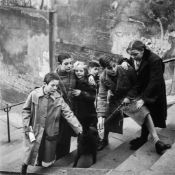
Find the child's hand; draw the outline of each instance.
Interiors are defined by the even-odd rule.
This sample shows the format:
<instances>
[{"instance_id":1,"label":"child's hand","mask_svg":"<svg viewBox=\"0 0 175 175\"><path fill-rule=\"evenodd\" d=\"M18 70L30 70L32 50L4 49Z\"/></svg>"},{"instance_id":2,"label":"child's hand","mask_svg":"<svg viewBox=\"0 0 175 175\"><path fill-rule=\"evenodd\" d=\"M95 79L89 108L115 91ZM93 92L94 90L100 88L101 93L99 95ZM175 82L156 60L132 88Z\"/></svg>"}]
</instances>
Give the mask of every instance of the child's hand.
<instances>
[{"instance_id":1,"label":"child's hand","mask_svg":"<svg viewBox=\"0 0 175 175\"><path fill-rule=\"evenodd\" d=\"M89 84L92 85L96 85L96 83L93 76L91 74L88 79Z\"/></svg>"},{"instance_id":2,"label":"child's hand","mask_svg":"<svg viewBox=\"0 0 175 175\"><path fill-rule=\"evenodd\" d=\"M81 92L82 91L78 89L74 89L73 91L72 89L72 95L77 96L79 96Z\"/></svg>"},{"instance_id":3,"label":"child's hand","mask_svg":"<svg viewBox=\"0 0 175 175\"><path fill-rule=\"evenodd\" d=\"M104 127L104 120L106 120L102 117L99 117L98 119L97 128L98 130L102 130Z\"/></svg>"}]
</instances>

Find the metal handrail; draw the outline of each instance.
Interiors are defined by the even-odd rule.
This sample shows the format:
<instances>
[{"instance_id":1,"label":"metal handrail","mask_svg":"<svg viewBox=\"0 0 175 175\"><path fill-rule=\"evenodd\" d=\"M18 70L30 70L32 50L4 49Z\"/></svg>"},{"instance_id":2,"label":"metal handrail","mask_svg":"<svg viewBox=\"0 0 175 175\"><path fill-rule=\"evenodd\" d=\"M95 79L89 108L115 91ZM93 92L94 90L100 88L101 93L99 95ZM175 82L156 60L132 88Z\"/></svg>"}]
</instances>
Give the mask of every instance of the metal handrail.
<instances>
[{"instance_id":1,"label":"metal handrail","mask_svg":"<svg viewBox=\"0 0 175 175\"><path fill-rule=\"evenodd\" d=\"M163 60L163 63L166 63L175 61L175 58L171 58L169 59Z\"/></svg>"},{"instance_id":2,"label":"metal handrail","mask_svg":"<svg viewBox=\"0 0 175 175\"><path fill-rule=\"evenodd\" d=\"M6 104L6 107L0 109L1 110L2 110L7 113L7 128L8 138L8 142L12 141L10 139L10 124L9 117L9 113L12 107L14 107L25 103L24 100L23 102L17 103L13 105Z\"/></svg>"},{"instance_id":3,"label":"metal handrail","mask_svg":"<svg viewBox=\"0 0 175 175\"><path fill-rule=\"evenodd\" d=\"M163 60L164 65L165 64L168 63L175 61L175 58L171 58L169 59ZM173 73L171 86L170 90L168 94L172 94L171 93L173 87L174 81L173 82L174 77L174 73ZM174 69L174 71L175 71L175 70Z\"/></svg>"},{"instance_id":4,"label":"metal handrail","mask_svg":"<svg viewBox=\"0 0 175 175\"><path fill-rule=\"evenodd\" d=\"M8 107L9 108L11 108L25 103L25 101L22 102L18 103L17 103L13 105L10 106L9 104ZM7 107L2 107L4 108L0 108L0 110L5 110Z\"/></svg>"}]
</instances>

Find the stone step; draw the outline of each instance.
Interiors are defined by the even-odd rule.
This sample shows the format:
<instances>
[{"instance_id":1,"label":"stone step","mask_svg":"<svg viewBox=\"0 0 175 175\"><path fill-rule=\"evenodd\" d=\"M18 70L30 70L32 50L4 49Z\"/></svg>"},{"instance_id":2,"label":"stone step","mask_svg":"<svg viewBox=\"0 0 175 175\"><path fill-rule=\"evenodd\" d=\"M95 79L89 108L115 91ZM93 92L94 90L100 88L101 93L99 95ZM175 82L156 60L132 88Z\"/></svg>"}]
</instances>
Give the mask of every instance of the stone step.
<instances>
[{"instance_id":1,"label":"stone step","mask_svg":"<svg viewBox=\"0 0 175 175\"><path fill-rule=\"evenodd\" d=\"M105 175L175 175L175 173L170 171L163 172L159 171L154 171L148 170L140 172L137 172L137 173L131 170L129 171L124 171L126 172L116 170L112 170L110 171Z\"/></svg>"},{"instance_id":2,"label":"stone step","mask_svg":"<svg viewBox=\"0 0 175 175\"><path fill-rule=\"evenodd\" d=\"M143 172L140 174L138 175L174 175L175 174L174 171L168 171L170 170L165 171L161 172L163 171L155 170L157 171L153 170L148 170L144 172Z\"/></svg>"},{"instance_id":3,"label":"stone step","mask_svg":"<svg viewBox=\"0 0 175 175\"><path fill-rule=\"evenodd\" d=\"M135 152L127 159L114 170L116 170L120 172L134 172L135 174L139 174L144 171L145 171L151 167L155 162L159 161L160 155L158 155L155 151L155 147L151 142L150 140ZM158 132L160 139L166 142L171 144L175 142L174 141L175 131L168 129L159 129ZM114 174L112 171L110 175Z\"/></svg>"},{"instance_id":4,"label":"stone step","mask_svg":"<svg viewBox=\"0 0 175 175\"><path fill-rule=\"evenodd\" d=\"M131 139L134 137L129 137L122 140L118 140L117 138L110 139L109 146L108 146L103 150L98 153L97 158L98 161L92 166L90 167L95 168L114 168L120 164L132 154L133 154L133 151L129 149L129 139ZM132 134L135 135L137 134Z\"/></svg>"},{"instance_id":5,"label":"stone step","mask_svg":"<svg viewBox=\"0 0 175 175\"><path fill-rule=\"evenodd\" d=\"M103 168L111 169L116 167L116 164L120 164L122 162L128 157L132 154L133 151L129 150L128 147L129 143L128 145L129 140L139 135L140 131L138 126L135 126L136 124L132 120L128 119L127 118L124 122L124 131L123 135L114 133L110 133L109 136L109 145L102 150L97 152L97 161L93 166L92 164L91 168L100 169L105 169ZM128 125L132 124L134 124L132 125L136 127L134 128ZM73 164L74 163L71 164L71 168ZM120 159L117 158L120 157Z\"/></svg>"},{"instance_id":6,"label":"stone step","mask_svg":"<svg viewBox=\"0 0 175 175\"><path fill-rule=\"evenodd\" d=\"M121 161L123 161L132 153L127 147L129 140L138 135L139 135L138 127L131 119L131 122L129 118L125 121L124 128L124 134L122 135L118 134L110 133L109 138L109 144L103 151L99 151L97 155L97 163L89 169L94 169L99 171L100 173L100 168L102 172L103 169L110 169L114 167L116 167L116 163L115 158L118 157L115 153L114 155L113 152L117 147L118 149L118 150L121 154L122 156L122 160L121 158L119 162L117 159L119 165ZM76 138L74 138L73 142L75 142L71 145L73 145L72 152L61 159L55 162L55 163L51 168L33 167L29 166L28 171L30 173L37 173L41 174L58 173L61 171L61 172L66 169L66 173L67 171L67 169L71 169L72 165L73 165L74 159L76 152ZM126 148L124 151L123 148L126 147ZM110 160L107 162L106 164L106 160ZM19 171L19 169L17 170L16 168L16 171ZM111 159L108 158L111 157ZM127 151L125 150L128 150L128 152ZM105 163L105 167L104 165Z\"/></svg>"},{"instance_id":7,"label":"stone step","mask_svg":"<svg viewBox=\"0 0 175 175\"><path fill-rule=\"evenodd\" d=\"M44 169L42 168L39 170L38 168L36 171L34 167L31 171L29 168L29 172L26 174L33 175L104 175L111 171L111 169L98 169L86 168L88 169L82 168L64 168L64 167L57 169L59 168L53 167L52 168L48 168ZM14 175L12 174L16 175L14 174L19 174L19 171L13 171L9 172L5 171L0 171L0 175L7 174Z\"/></svg>"},{"instance_id":8,"label":"stone step","mask_svg":"<svg viewBox=\"0 0 175 175\"><path fill-rule=\"evenodd\" d=\"M172 146L172 148L166 151L161 157L151 168L151 170L156 172L158 170L164 173L169 172L173 172L175 175L175 142Z\"/></svg>"},{"instance_id":9,"label":"stone step","mask_svg":"<svg viewBox=\"0 0 175 175\"><path fill-rule=\"evenodd\" d=\"M29 166L28 171L29 173L40 174L70 174L71 172L75 174L85 174L89 173L94 174L114 174L114 172L121 175L125 173L130 174L138 173L142 172L146 172L143 167L149 168L159 157L155 152L154 146L149 142L142 147L138 150L136 152L129 149L129 141L134 138L140 135L139 127L134 123L136 122L128 121L131 119L127 119L124 122L124 134L122 135L118 134L110 133L109 145L103 150L98 152L97 159L97 163L90 168L86 169L77 168L71 169L72 165L76 152L76 138L73 139L74 145L73 143L72 152L56 162L52 167L48 168L37 167L33 167ZM170 139L172 144L174 141L174 131L164 129L159 131L160 139L165 140ZM143 159L147 164L149 161L149 166L144 164L140 165L137 171L130 168L135 166L142 161ZM19 164L12 169L14 173L19 171ZM128 161L126 168L123 164ZM12 163L16 160L14 160L10 163ZM117 169L113 170L115 168Z\"/></svg>"}]
</instances>

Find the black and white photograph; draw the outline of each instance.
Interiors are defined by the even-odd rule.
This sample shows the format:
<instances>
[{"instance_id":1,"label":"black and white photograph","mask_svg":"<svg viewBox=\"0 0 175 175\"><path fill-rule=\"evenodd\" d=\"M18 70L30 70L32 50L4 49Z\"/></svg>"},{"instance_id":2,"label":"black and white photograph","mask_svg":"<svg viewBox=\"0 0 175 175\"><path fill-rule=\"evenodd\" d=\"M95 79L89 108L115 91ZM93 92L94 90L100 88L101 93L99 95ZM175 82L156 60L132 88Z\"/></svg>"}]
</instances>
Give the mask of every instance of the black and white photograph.
<instances>
[{"instance_id":1,"label":"black and white photograph","mask_svg":"<svg viewBox=\"0 0 175 175\"><path fill-rule=\"evenodd\" d=\"M175 0L0 0L0 175L139 175L175 175Z\"/></svg>"}]
</instances>

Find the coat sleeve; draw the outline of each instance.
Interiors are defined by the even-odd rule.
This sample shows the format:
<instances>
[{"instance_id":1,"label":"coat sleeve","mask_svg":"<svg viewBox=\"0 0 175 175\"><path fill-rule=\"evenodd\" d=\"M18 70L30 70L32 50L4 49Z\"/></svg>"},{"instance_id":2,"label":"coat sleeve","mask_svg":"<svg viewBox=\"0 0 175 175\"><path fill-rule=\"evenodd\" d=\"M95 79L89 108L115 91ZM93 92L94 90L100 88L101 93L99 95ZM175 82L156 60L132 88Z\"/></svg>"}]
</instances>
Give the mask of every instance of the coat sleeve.
<instances>
[{"instance_id":1,"label":"coat sleeve","mask_svg":"<svg viewBox=\"0 0 175 175\"><path fill-rule=\"evenodd\" d=\"M78 133L82 132L82 127L78 120L71 110L70 108L64 100L65 99L61 98L61 109L62 115L67 121L72 128L75 132L75 133L79 134Z\"/></svg>"},{"instance_id":2,"label":"coat sleeve","mask_svg":"<svg viewBox=\"0 0 175 175\"><path fill-rule=\"evenodd\" d=\"M161 90L162 82L164 81L163 77L163 73L162 60L160 59L161 60L157 60L150 64L150 79L148 84L144 91L141 94L141 98L145 101L143 102L150 104L148 103L153 103L158 100L159 94L159 90Z\"/></svg>"},{"instance_id":3,"label":"coat sleeve","mask_svg":"<svg viewBox=\"0 0 175 175\"><path fill-rule=\"evenodd\" d=\"M87 88L88 86L87 90L81 90L81 92L79 96L75 97L76 98L82 100L89 101L93 101L91 102L95 101L96 95L96 90L94 85L94 87L90 85L87 84Z\"/></svg>"},{"instance_id":4,"label":"coat sleeve","mask_svg":"<svg viewBox=\"0 0 175 175\"><path fill-rule=\"evenodd\" d=\"M106 116L107 108L107 102L108 90L103 82L102 76L100 79L99 90L97 100L97 116L100 117L104 117Z\"/></svg>"},{"instance_id":5,"label":"coat sleeve","mask_svg":"<svg viewBox=\"0 0 175 175\"><path fill-rule=\"evenodd\" d=\"M157 60L156 60L150 63L149 64L149 68L150 74L149 81L145 89L140 92L139 92L142 87L142 82L138 80L137 79L136 83L131 89L128 93L128 97L133 98L137 97L138 96L142 99L144 100L145 104L150 104L155 102L159 96L159 90L161 89L162 83L160 82L164 81L163 78L163 70L162 63L161 59Z\"/></svg>"},{"instance_id":6,"label":"coat sleeve","mask_svg":"<svg viewBox=\"0 0 175 175\"><path fill-rule=\"evenodd\" d=\"M29 125L32 113L32 93L30 93L29 96L28 96L26 101L24 105L22 110L22 114L23 122L24 132L28 132L29 130Z\"/></svg>"}]
</instances>

